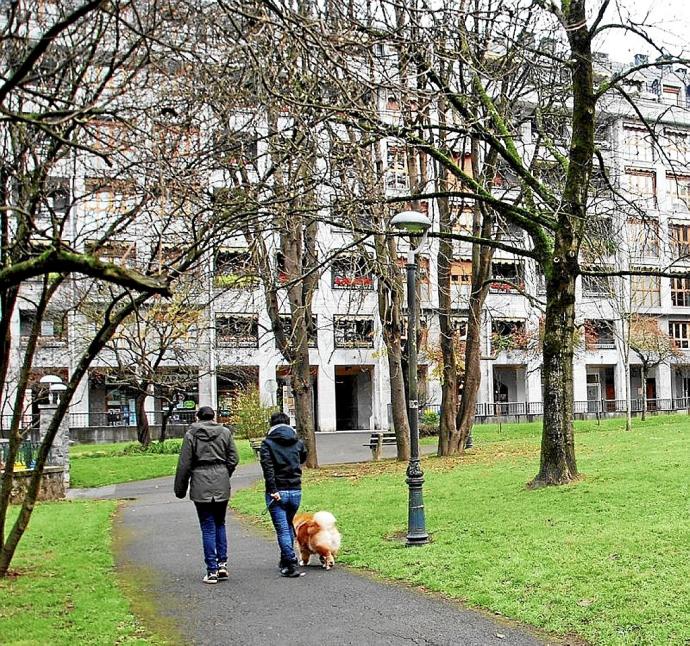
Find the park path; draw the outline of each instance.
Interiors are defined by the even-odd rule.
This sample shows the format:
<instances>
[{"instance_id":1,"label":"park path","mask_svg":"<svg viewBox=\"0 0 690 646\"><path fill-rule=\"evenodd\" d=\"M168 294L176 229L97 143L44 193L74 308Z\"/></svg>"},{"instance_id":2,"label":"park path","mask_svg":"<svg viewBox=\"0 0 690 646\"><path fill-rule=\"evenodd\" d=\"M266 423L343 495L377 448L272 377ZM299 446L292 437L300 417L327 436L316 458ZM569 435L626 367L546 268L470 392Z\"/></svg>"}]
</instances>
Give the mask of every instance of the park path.
<instances>
[{"instance_id":1,"label":"park path","mask_svg":"<svg viewBox=\"0 0 690 646\"><path fill-rule=\"evenodd\" d=\"M296 579L280 578L277 567L278 551L274 541L230 512L228 518L230 580L211 587L200 582L204 572L199 527L191 502L174 498L171 477L89 490L73 490L71 498L101 497L126 499L116 521L121 540L117 541L116 561L125 573L139 573L136 585L158 615L171 621L187 644L261 646L286 646L347 645L370 646L408 644L470 646L546 644L546 640L523 629L420 592L382 582L339 565L329 573L316 566L308 567L306 576ZM318 439L321 463L351 462L369 458L369 450L360 446L369 436L353 434L324 434ZM241 466L231 480L235 490L252 485L260 475L258 464ZM354 528L343 527L344 541Z\"/></svg>"}]
</instances>

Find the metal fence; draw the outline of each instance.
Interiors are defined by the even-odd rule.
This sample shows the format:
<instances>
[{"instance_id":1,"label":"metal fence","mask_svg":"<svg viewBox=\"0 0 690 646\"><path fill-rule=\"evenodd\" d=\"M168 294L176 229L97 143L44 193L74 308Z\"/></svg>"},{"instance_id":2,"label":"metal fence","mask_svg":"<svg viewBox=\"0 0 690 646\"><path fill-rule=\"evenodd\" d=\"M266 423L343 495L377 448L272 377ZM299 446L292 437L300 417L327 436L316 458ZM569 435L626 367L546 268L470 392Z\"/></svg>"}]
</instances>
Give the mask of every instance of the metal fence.
<instances>
[{"instance_id":1,"label":"metal fence","mask_svg":"<svg viewBox=\"0 0 690 646\"><path fill-rule=\"evenodd\" d=\"M498 417L543 416L543 402L483 402L476 404L475 416L479 419ZM574 402L574 414L621 414L626 412L626 400L587 400ZM668 412L690 410L690 397L682 398L655 398L646 400L646 410L652 412L657 411ZM641 398L631 399L631 412L636 414L642 412L645 400ZM440 405L425 405L420 410L420 414L429 413L440 414Z\"/></svg>"},{"instance_id":2,"label":"metal fence","mask_svg":"<svg viewBox=\"0 0 690 646\"><path fill-rule=\"evenodd\" d=\"M38 455L40 449L41 443L37 442L25 441L20 444L17 454L14 468L15 470L32 469L34 468ZM0 466L6 463L9 453L9 441L2 441L0 444ZM46 464L48 466L52 466L56 464L56 459L52 448L49 452Z\"/></svg>"},{"instance_id":3,"label":"metal fence","mask_svg":"<svg viewBox=\"0 0 690 646\"><path fill-rule=\"evenodd\" d=\"M32 440L37 441L38 439L39 423L39 415L33 415L29 414L23 416L20 422L20 433L25 437L31 437ZM13 415L0 415L0 439L5 439L9 438L10 434L12 419Z\"/></svg>"},{"instance_id":4,"label":"metal fence","mask_svg":"<svg viewBox=\"0 0 690 646\"><path fill-rule=\"evenodd\" d=\"M106 427L135 427L137 424L136 415L133 411L127 414L118 411L116 412L98 412L70 413L69 418L69 424L70 428ZM188 425L192 423L196 420L196 410L175 410L168 419L168 425ZM164 413L160 411L145 412L150 425L158 426L162 424Z\"/></svg>"}]
</instances>

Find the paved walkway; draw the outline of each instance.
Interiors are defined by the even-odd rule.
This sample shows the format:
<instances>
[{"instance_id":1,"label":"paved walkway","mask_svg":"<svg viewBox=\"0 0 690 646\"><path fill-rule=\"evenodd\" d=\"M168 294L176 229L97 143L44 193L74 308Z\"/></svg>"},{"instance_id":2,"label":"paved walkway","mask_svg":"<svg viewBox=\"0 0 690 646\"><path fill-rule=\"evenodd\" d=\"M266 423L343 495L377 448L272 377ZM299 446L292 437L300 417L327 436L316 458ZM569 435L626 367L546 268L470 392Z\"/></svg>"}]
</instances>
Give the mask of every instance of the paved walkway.
<instances>
[{"instance_id":1,"label":"paved walkway","mask_svg":"<svg viewBox=\"0 0 690 646\"><path fill-rule=\"evenodd\" d=\"M177 500L172 493L172 477L90 490L74 490L72 498L101 497L129 499L118 517L118 529L124 538L117 559L120 566L132 566L145 573L138 585L160 615L171 619L188 644L284 645L288 646L345 645L371 646L407 644L481 646L489 644L532 645L547 643L523 629L403 587L386 584L338 565L330 573L312 565L300 579L285 579L278 576L276 543L230 513L228 520L230 581L211 586L202 584L203 568L198 524L191 502ZM368 459L368 449L361 447L363 435L330 434L319 437L319 451L323 464ZM234 490L251 485L260 475L257 463L240 467L233 479ZM354 528L341 527L345 538Z\"/></svg>"}]
</instances>

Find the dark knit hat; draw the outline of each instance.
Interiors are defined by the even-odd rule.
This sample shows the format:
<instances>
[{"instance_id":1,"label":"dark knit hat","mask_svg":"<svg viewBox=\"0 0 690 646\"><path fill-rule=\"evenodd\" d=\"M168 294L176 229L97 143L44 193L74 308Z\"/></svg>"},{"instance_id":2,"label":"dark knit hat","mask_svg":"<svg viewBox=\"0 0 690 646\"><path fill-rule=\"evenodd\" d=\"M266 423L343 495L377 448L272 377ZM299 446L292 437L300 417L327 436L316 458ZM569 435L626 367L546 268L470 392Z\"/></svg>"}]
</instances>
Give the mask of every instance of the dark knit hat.
<instances>
[{"instance_id":1,"label":"dark knit hat","mask_svg":"<svg viewBox=\"0 0 690 646\"><path fill-rule=\"evenodd\" d=\"M199 420L213 420L215 416L214 410L209 406L201 406L197 411L196 415Z\"/></svg>"}]
</instances>

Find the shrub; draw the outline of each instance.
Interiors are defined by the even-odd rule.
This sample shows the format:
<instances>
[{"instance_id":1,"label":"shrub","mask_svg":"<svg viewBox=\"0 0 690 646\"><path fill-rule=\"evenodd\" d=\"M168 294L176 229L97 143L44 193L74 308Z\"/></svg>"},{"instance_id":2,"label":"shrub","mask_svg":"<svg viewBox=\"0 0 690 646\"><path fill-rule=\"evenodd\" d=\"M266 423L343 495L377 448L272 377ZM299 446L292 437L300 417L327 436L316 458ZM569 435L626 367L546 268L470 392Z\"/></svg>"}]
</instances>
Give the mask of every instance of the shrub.
<instances>
[{"instance_id":1,"label":"shrub","mask_svg":"<svg viewBox=\"0 0 690 646\"><path fill-rule=\"evenodd\" d=\"M122 455L145 454L161 454L159 455L179 454L182 446L182 439L170 439L163 442L153 442L145 447L138 443L131 443L122 448Z\"/></svg>"},{"instance_id":2,"label":"shrub","mask_svg":"<svg viewBox=\"0 0 690 646\"><path fill-rule=\"evenodd\" d=\"M258 387L248 387L238 392L233 399L230 420L236 430L239 437L254 439L264 437L269 427L270 417L278 408L265 406L261 402Z\"/></svg>"},{"instance_id":3,"label":"shrub","mask_svg":"<svg viewBox=\"0 0 690 646\"><path fill-rule=\"evenodd\" d=\"M439 414L431 410L427 410L422 413L420 420L419 431L421 437L434 436L438 434L440 419Z\"/></svg>"}]
</instances>

